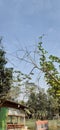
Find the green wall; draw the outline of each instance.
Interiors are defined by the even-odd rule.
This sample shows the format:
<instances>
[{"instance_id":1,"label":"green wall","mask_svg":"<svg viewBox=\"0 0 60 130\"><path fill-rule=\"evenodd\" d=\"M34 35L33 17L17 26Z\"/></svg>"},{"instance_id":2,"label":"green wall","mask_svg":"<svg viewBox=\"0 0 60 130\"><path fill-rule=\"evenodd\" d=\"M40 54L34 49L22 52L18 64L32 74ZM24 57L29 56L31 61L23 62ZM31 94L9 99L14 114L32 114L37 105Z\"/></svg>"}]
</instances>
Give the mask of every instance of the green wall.
<instances>
[{"instance_id":1,"label":"green wall","mask_svg":"<svg viewBox=\"0 0 60 130\"><path fill-rule=\"evenodd\" d=\"M7 119L6 116L7 118L7 113L8 109L3 107L1 108L0 109L0 130L6 130L6 123Z\"/></svg>"}]
</instances>

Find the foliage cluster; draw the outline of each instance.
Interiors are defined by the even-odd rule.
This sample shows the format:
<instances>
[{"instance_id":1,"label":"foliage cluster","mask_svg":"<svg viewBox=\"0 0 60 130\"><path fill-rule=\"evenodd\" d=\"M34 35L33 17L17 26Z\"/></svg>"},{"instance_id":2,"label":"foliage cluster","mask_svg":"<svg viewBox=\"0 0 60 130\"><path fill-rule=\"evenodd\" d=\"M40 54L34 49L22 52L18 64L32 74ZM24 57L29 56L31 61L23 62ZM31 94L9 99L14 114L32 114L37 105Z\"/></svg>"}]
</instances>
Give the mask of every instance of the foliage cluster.
<instances>
[{"instance_id":1,"label":"foliage cluster","mask_svg":"<svg viewBox=\"0 0 60 130\"><path fill-rule=\"evenodd\" d=\"M0 98L6 98L7 94L9 91L11 87L12 79L12 75L13 69L12 68L8 68L6 67L7 61L7 59L5 57L5 52L2 46L1 41L0 39Z\"/></svg>"},{"instance_id":2,"label":"foliage cluster","mask_svg":"<svg viewBox=\"0 0 60 130\"><path fill-rule=\"evenodd\" d=\"M57 100L58 99L55 99L47 94L45 93L44 89L40 88L37 94L37 92L34 93L34 92L31 93L27 102L27 106L29 107L29 110L31 113L30 117L38 119L48 119L46 118L51 119L52 119L54 115L58 114L59 112L59 106Z\"/></svg>"}]
</instances>

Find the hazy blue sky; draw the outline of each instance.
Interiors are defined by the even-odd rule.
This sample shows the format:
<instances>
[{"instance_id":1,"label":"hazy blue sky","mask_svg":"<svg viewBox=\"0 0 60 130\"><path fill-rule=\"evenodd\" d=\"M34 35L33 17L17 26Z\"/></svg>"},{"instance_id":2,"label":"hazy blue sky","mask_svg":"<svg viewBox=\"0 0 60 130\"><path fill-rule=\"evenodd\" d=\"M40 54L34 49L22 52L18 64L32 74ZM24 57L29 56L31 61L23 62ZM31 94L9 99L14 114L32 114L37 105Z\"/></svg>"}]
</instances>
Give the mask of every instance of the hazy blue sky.
<instances>
[{"instance_id":1,"label":"hazy blue sky","mask_svg":"<svg viewBox=\"0 0 60 130\"><path fill-rule=\"evenodd\" d=\"M52 53L57 55L60 56L60 0L0 0L0 36L3 36L4 40L3 38L4 45L8 55L9 60L15 64L16 65L18 64L18 68L22 68L20 69L24 70L24 68L20 63L16 62L18 61L11 55L8 54L17 50L15 49L21 48L25 46L33 45L35 41L35 44L39 36L42 36L40 35L45 34L44 41L44 46L49 53ZM8 65L11 66L10 61Z\"/></svg>"}]
</instances>

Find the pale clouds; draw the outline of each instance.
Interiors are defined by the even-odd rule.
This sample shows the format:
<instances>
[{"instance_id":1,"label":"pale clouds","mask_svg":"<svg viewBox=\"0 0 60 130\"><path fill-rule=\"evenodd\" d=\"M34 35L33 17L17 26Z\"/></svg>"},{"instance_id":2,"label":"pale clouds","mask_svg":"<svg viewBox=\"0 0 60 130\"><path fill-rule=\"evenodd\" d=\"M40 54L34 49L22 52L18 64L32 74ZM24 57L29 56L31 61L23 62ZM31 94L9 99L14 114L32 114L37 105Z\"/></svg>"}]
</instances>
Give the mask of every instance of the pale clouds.
<instances>
[{"instance_id":1,"label":"pale clouds","mask_svg":"<svg viewBox=\"0 0 60 130\"><path fill-rule=\"evenodd\" d=\"M29 15L31 15L39 13L42 11L48 11L52 9L52 7L51 0L25 0L24 2L23 0L22 7L24 7L23 13Z\"/></svg>"}]
</instances>

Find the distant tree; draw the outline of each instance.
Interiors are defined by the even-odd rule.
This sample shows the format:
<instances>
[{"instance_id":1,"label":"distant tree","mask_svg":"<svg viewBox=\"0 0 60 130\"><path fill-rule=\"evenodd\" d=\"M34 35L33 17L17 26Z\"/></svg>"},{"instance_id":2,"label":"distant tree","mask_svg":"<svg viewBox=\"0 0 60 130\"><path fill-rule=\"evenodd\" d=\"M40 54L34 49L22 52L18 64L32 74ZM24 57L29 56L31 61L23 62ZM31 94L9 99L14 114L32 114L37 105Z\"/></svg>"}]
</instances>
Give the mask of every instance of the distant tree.
<instances>
[{"instance_id":1,"label":"distant tree","mask_svg":"<svg viewBox=\"0 0 60 130\"><path fill-rule=\"evenodd\" d=\"M37 118L39 119L40 117L40 119L45 117L46 119L46 116L47 112L46 114L47 108L47 96L44 91L44 90L40 88L39 92L31 92L28 100L27 103L28 106L30 111L31 111L32 115L32 117Z\"/></svg>"},{"instance_id":2,"label":"distant tree","mask_svg":"<svg viewBox=\"0 0 60 130\"><path fill-rule=\"evenodd\" d=\"M51 119L52 118L56 115L59 114L59 104L57 99L51 96L48 96L47 107L47 117Z\"/></svg>"},{"instance_id":3,"label":"distant tree","mask_svg":"<svg viewBox=\"0 0 60 130\"><path fill-rule=\"evenodd\" d=\"M12 86L8 94L8 97L11 98L13 99L11 100L20 100L19 103L22 99L23 102L27 100L28 100L29 96L31 93L31 92L35 92L37 88L35 84L33 82L29 82L30 78L27 74L24 74L20 71L16 70L14 71L13 72L12 85Z\"/></svg>"},{"instance_id":4,"label":"distant tree","mask_svg":"<svg viewBox=\"0 0 60 130\"><path fill-rule=\"evenodd\" d=\"M32 82L26 81L24 85L25 86L25 90L23 91L24 95L24 98L28 100L32 93L36 93L37 91L37 85L36 84Z\"/></svg>"}]
</instances>

